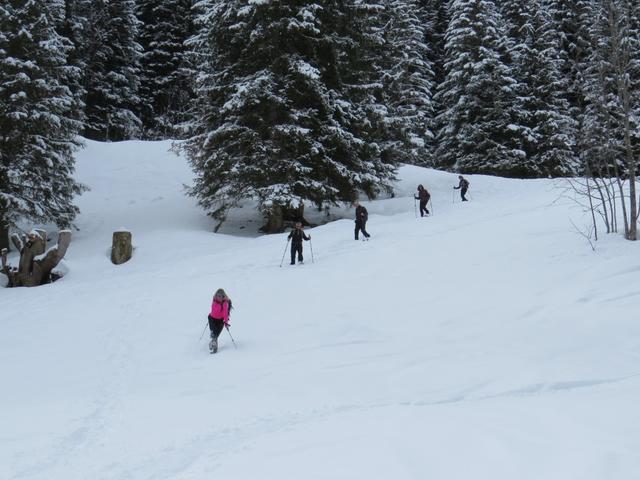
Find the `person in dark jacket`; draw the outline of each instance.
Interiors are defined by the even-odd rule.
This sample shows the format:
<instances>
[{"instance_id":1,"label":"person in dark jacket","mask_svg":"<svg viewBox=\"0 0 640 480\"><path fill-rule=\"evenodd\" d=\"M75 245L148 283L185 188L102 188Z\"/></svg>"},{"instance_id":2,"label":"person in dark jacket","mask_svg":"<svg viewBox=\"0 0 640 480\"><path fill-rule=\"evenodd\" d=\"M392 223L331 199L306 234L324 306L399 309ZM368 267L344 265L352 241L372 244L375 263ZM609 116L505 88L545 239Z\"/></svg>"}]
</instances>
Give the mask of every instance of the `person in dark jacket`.
<instances>
[{"instance_id":1,"label":"person in dark jacket","mask_svg":"<svg viewBox=\"0 0 640 480\"><path fill-rule=\"evenodd\" d=\"M288 237L291 241L291 265L295 264L296 252L298 257L298 262L303 263L303 240L308 241L311 239L311 235L307 236L302 229L302 225L301 222L296 222L295 227L290 233Z\"/></svg>"},{"instance_id":2,"label":"person in dark jacket","mask_svg":"<svg viewBox=\"0 0 640 480\"><path fill-rule=\"evenodd\" d=\"M461 197L462 201L468 201L465 196L469 186L469 182L460 175L459 176L459 185L456 187L452 187L455 189L460 189L461 191Z\"/></svg>"},{"instance_id":3,"label":"person in dark jacket","mask_svg":"<svg viewBox=\"0 0 640 480\"><path fill-rule=\"evenodd\" d=\"M418 195L413 197L417 200L419 200L420 212L421 217L430 213L427 207L428 201L429 203L430 196L429 192L420 184L417 189L418 191Z\"/></svg>"},{"instance_id":4,"label":"person in dark jacket","mask_svg":"<svg viewBox=\"0 0 640 480\"><path fill-rule=\"evenodd\" d=\"M359 240L359 232L362 232L365 238L369 239L370 235L366 230L366 223L368 219L368 214L367 209L363 206L358 203L360 202L355 202L356 209L355 214L355 240Z\"/></svg>"}]
</instances>

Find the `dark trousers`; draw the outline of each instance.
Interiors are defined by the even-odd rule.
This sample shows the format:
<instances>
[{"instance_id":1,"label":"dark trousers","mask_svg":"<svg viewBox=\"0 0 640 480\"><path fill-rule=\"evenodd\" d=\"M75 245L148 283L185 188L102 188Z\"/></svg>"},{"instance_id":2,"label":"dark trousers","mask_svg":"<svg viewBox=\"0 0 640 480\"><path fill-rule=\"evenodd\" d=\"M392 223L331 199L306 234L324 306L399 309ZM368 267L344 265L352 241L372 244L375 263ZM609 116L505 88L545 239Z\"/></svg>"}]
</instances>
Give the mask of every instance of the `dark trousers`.
<instances>
[{"instance_id":1,"label":"dark trousers","mask_svg":"<svg viewBox=\"0 0 640 480\"><path fill-rule=\"evenodd\" d=\"M361 233L367 238L371 237L370 236L366 231L365 227L366 225L366 221L357 220L355 223L355 232L354 230L355 239L358 240L359 238L359 232L363 232Z\"/></svg>"},{"instance_id":2,"label":"dark trousers","mask_svg":"<svg viewBox=\"0 0 640 480\"><path fill-rule=\"evenodd\" d=\"M303 249L302 244L296 244L292 243L291 248L291 264L295 264L295 260L296 254L297 253L299 263L303 261L303 257L302 253Z\"/></svg>"},{"instance_id":3,"label":"dark trousers","mask_svg":"<svg viewBox=\"0 0 640 480\"><path fill-rule=\"evenodd\" d=\"M217 319L213 318L210 316L208 316L209 325L211 333L211 337L214 338L218 338L221 332L224 327L224 320L222 319Z\"/></svg>"},{"instance_id":4,"label":"dark trousers","mask_svg":"<svg viewBox=\"0 0 640 480\"><path fill-rule=\"evenodd\" d=\"M465 195L468 189L464 187L462 187L461 190L461 197L462 201L467 201L467 198L466 200Z\"/></svg>"},{"instance_id":5,"label":"dark trousers","mask_svg":"<svg viewBox=\"0 0 640 480\"><path fill-rule=\"evenodd\" d=\"M429 214L429 210L427 208L428 200L420 200L420 211L421 217Z\"/></svg>"}]
</instances>

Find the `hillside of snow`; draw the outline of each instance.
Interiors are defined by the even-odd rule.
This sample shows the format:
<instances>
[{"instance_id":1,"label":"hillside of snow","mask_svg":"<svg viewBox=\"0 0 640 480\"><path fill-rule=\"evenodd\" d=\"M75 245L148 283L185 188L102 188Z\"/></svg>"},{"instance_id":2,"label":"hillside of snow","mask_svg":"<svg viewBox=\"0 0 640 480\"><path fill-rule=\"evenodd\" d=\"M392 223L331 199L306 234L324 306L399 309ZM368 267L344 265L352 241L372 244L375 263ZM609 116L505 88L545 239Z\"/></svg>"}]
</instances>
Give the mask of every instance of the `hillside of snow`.
<instances>
[{"instance_id":1,"label":"hillside of snow","mask_svg":"<svg viewBox=\"0 0 640 480\"><path fill-rule=\"evenodd\" d=\"M193 178L186 161L169 151L170 142L89 143L78 155L77 178L92 189L77 200L82 211L65 262L68 274L57 283L34 289L0 289L0 478L18 480L133 479L137 480L288 479L632 480L640 473L640 257L637 245L612 234L598 243L595 253L571 225L588 221L552 180L513 180L471 175L471 202L460 203L454 174L413 167L401 167L395 198L363 202L369 211L370 242L354 241L352 209L335 210L333 222L307 230L313 241L304 243L305 265L280 265L287 234L261 236L256 233L262 221L247 204L215 235L212 222L182 190ZM223 331L218 354L210 355L202 334L214 290L223 286L234 302L230 328L238 348ZM114 267L108 259L112 231L123 227L133 231L134 259ZM413 193L420 182L432 192L434 216L415 219Z\"/></svg>"}]
</instances>

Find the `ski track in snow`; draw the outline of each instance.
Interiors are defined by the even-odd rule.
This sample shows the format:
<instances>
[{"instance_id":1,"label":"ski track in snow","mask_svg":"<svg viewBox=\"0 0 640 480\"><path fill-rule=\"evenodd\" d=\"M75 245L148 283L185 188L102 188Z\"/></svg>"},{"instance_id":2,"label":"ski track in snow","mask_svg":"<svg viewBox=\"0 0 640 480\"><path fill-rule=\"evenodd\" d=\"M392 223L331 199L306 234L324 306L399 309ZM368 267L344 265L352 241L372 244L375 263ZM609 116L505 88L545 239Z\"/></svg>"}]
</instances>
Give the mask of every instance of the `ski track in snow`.
<instances>
[{"instance_id":1,"label":"ski track in snow","mask_svg":"<svg viewBox=\"0 0 640 480\"><path fill-rule=\"evenodd\" d=\"M631 479L640 469L640 415L636 406L640 387L640 325L631 313L637 310L637 246L612 235L602 239L595 254L573 230L568 218L583 219L580 209L559 196L556 181L522 181L470 175L472 200L460 204L454 175L410 166L402 167L395 197L368 202L370 242L354 241L351 209L337 209L332 223L308 230L314 243L304 242L305 264L290 267L285 235L257 236L259 220L247 202L215 236L205 215L182 192L192 176L183 160L168 152L169 142L129 142L102 145L89 141L79 156L78 178L93 189L78 200L82 211L66 261L70 273L58 283L37 289L2 290L4 335L0 339L0 376L7 391L0 399L0 478L20 480L97 479L320 478L564 479ZM217 355L208 354L208 333L199 341L214 290L222 285L235 302L231 322L237 350L223 330ZM115 268L109 261L110 232L122 226L133 230L134 260ZM416 219L412 197L416 184L424 183L433 195L432 216ZM323 215L308 209L310 221L320 221Z\"/></svg>"}]
</instances>

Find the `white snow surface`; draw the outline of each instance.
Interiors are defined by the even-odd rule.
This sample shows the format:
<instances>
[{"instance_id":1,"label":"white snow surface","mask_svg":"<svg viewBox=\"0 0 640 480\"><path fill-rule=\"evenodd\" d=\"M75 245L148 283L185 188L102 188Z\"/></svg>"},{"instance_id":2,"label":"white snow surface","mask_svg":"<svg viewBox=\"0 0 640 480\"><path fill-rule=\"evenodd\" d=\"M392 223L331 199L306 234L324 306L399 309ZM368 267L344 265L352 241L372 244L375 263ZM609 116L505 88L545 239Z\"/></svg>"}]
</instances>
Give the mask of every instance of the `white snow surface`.
<instances>
[{"instance_id":1,"label":"white snow surface","mask_svg":"<svg viewBox=\"0 0 640 480\"><path fill-rule=\"evenodd\" d=\"M456 175L415 167L401 167L395 198L363 202L369 211L370 242L353 241L352 210L338 210L334 222L308 230L314 244L304 243L305 265L279 267L287 235L256 236L261 220L247 205L217 234L210 233L213 224L182 190L193 178L186 161L168 151L170 142L87 143L78 156L77 178L93 189L77 200L82 211L66 257L66 276L55 284L33 289L0 289L0 478L17 480L134 479L343 479L632 480L640 473L640 385L639 246L612 234L598 243L595 254L569 223L586 224L581 211L561 196L554 181L469 176L471 201L459 203ZM224 287L234 302L230 328L238 348L223 331L217 355L208 354L207 337L200 339L215 289ZM110 235L123 224L131 230L136 248L132 261L115 267L109 260ZM415 219L412 194L420 182L432 192L434 216Z\"/></svg>"}]
</instances>

